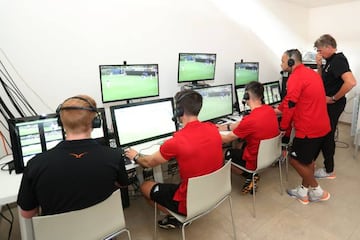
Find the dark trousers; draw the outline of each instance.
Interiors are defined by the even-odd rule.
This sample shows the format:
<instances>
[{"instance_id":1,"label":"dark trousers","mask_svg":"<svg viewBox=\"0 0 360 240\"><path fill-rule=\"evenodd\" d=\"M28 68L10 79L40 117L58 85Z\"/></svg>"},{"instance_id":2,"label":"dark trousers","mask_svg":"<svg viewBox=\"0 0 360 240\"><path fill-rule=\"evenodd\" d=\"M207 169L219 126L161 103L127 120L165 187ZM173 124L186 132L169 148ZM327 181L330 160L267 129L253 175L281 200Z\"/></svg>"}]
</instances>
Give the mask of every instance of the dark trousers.
<instances>
[{"instance_id":1,"label":"dark trousers","mask_svg":"<svg viewBox=\"0 0 360 240\"><path fill-rule=\"evenodd\" d=\"M335 143L335 134L339 118L341 114L344 110L346 103L346 98L344 97L332 104L328 104L327 107L328 113L330 120L331 127L331 131L326 135L324 143L322 148L322 152L324 159L324 163L326 170L327 173L330 173L334 171L334 165Z\"/></svg>"}]
</instances>

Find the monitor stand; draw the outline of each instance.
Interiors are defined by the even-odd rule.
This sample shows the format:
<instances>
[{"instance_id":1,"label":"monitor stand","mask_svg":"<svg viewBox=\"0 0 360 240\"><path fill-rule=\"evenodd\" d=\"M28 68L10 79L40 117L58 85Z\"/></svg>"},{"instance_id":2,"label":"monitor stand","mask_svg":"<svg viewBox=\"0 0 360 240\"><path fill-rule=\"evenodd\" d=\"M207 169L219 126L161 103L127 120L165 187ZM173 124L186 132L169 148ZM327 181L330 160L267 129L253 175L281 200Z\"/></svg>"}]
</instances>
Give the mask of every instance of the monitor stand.
<instances>
[{"instance_id":1,"label":"monitor stand","mask_svg":"<svg viewBox=\"0 0 360 240\"><path fill-rule=\"evenodd\" d=\"M190 90L202 88L210 86L209 84L205 83L200 83L195 81L190 84L184 85L181 88L181 90Z\"/></svg>"}]
</instances>

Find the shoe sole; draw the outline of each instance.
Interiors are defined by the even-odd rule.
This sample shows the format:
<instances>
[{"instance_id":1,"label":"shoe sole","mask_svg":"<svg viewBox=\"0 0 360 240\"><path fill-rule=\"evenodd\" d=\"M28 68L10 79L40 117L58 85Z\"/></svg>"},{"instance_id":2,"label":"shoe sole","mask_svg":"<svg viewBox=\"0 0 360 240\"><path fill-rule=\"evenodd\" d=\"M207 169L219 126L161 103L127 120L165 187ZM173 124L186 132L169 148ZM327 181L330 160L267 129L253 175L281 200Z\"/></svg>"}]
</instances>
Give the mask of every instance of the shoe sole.
<instances>
[{"instance_id":1,"label":"shoe sole","mask_svg":"<svg viewBox=\"0 0 360 240\"><path fill-rule=\"evenodd\" d=\"M170 229L175 229L176 227L174 225L170 224L164 225L160 225L158 224L159 227L163 229L169 230Z\"/></svg>"},{"instance_id":2,"label":"shoe sole","mask_svg":"<svg viewBox=\"0 0 360 240\"><path fill-rule=\"evenodd\" d=\"M293 198L297 200L304 205L310 204L308 203L311 201L307 200L303 200L293 195L288 192L287 193L288 195Z\"/></svg>"},{"instance_id":3,"label":"shoe sole","mask_svg":"<svg viewBox=\"0 0 360 240\"><path fill-rule=\"evenodd\" d=\"M317 202L326 201L330 199L330 194L328 191L327 194L325 198L315 199L317 200L308 199L312 202Z\"/></svg>"},{"instance_id":4,"label":"shoe sole","mask_svg":"<svg viewBox=\"0 0 360 240\"><path fill-rule=\"evenodd\" d=\"M315 176L316 179L330 179L328 180L336 179L336 176L331 176L321 177Z\"/></svg>"}]
</instances>

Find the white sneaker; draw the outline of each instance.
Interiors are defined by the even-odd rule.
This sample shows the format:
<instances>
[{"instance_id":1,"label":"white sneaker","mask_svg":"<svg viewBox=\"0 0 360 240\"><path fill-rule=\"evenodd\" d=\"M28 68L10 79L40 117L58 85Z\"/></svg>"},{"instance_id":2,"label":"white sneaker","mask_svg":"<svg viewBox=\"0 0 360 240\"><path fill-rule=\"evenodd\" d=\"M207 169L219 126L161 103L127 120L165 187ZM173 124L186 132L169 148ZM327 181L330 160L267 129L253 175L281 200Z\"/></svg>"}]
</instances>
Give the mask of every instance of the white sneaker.
<instances>
[{"instance_id":1,"label":"white sneaker","mask_svg":"<svg viewBox=\"0 0 360 240\"><path fill-rule=\"evenodd\" d=\"M324 201L328 201L326 200L330 199L330 193L324 190L322 190L322 192L320 194L313 190L309 190L309 199L311 202Z\"/></svg>"},{"instance_id":2,"label":"white sneaker","mask_svg":"<svg viewBox=\"0 0 360 240\"><path fill-rule=\"evenodd\" d=\"M325 168L320 168L316 170L314 174L314 177L320 179L335 179L336 177L336 176L334 172L328 173L327 173Z\"/></svg>"},{"instance_id":3,"label":"white sneaker","mask_svg":"<svg viewBox=\"0 0 360 240\"><path fill-rule=\"evenodd\" d=\"M294 198L295 198L301 203L305 205L309 203L308 192L306 188L301 185L296 188L292 189L288 189L287 191L288 195Z\"/></svg>"}]
</instances>

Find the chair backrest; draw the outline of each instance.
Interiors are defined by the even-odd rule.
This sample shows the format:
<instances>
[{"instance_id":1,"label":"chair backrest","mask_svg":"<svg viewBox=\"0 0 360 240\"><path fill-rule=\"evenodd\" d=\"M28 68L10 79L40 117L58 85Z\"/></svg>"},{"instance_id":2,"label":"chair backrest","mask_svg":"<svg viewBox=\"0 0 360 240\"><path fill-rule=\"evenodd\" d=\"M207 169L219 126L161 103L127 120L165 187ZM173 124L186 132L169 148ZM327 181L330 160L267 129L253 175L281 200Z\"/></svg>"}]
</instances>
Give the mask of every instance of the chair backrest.
<instances>
[{"instance_id":1,"label":"chair backrest","mask_svg":"<svg viewBox=\"0 0 360 240\"><path fill-rule=\"evenodd\" d=\"M215 206L226 196L231 193L231 161L228 161L223 167L209 174L192 178L190 178L188 182L187 193L187 219L191 218L205 212Z\"/></svg>"},{"instance_id":2,"label":"chair backrest","mask_svg":"<svg viewBox=\"0 0 360 240\"><path fill-rule=\"evenodd\" d=\"M281 149L281 136L280 134L277 136L269 139L261 140L260 143L257 159L257 170L263 169L268 167L278 159L281 155L282 150Z\"/></svg>"},{"instance_id":3,"label":"chair backrest","mask_svg":"<svg viewBox=\"0 0 360 240\"><path fill-rule=\"evenodd\" d=\"M107 199L97 204L87 208L70 212L52 215L32 217L34 236L36 240L46 240L50 239L54 240L71 239L85 239L89 240L94 239L95 240L101 239L113 233L125 228L125 222L121 199L120 190L117 190Z\"/></svg>"}]
</instances>

